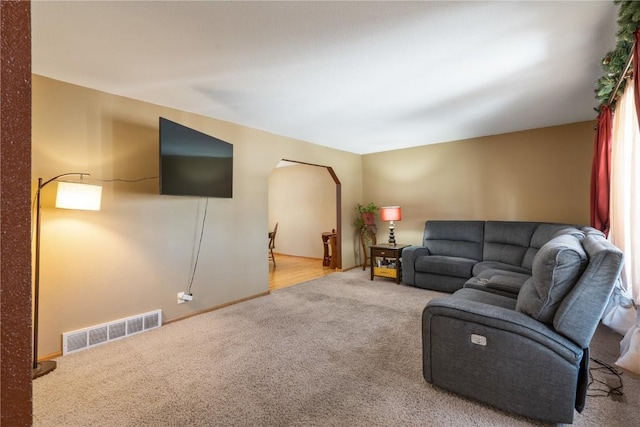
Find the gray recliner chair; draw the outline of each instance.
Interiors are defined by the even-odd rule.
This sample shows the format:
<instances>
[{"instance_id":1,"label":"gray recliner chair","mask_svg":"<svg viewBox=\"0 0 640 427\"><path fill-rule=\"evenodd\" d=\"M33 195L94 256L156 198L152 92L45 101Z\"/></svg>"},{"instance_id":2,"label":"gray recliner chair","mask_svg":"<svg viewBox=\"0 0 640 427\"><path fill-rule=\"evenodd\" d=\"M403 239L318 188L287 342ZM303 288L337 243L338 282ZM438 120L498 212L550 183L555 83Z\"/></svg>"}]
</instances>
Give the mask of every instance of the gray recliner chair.
<instances>
[{"instance_id":1,"label":"gray recliner chair","mask_svg":"<svg viewBox=\"0 0 640 427\"><path fill-rule=\"evenodd\" d=\"M574 409L583 410L588 382L589 345L622 267L623 253L600 234L589 233L582 238L570 235L558 236L543 246L534 259L532 277L524 284L516 299L476 289L464 288L449 296L430 300L423 312L423 374L427 381L448 390L510 412L545 421L560 423L573 423Z\"/></svg>"}]
</instances>

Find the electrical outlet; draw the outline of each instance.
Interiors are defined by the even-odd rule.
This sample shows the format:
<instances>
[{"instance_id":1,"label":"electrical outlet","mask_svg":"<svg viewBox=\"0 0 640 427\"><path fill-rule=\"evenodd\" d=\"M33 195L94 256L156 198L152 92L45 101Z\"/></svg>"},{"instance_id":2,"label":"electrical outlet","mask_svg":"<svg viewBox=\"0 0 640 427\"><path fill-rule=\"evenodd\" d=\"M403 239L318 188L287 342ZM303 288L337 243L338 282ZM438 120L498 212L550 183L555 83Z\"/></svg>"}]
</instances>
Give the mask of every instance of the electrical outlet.
<instances>
[{"instance_id":1,"label":"electrical outlet","mask_svg":"<svg viewBox=\"0 0 640 427\"><path fill-rule=\"evenodd\" d=\"M177 303L180 304L187 302L183 299L183 297L185 293L184 292L181 292L177 293Z\"/></svg>"}]
</instances>

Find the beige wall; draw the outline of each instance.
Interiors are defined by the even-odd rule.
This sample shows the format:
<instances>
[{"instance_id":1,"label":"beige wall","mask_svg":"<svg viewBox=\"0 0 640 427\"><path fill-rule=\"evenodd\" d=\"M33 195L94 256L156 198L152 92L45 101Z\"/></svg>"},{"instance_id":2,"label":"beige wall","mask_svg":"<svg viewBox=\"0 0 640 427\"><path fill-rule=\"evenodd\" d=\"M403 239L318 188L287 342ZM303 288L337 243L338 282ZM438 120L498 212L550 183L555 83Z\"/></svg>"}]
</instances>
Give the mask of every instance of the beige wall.
<instances>
[{"instance_id":1,"label":"beige wall","mask_svg":"<svg viewBox=\"0 0 640 427\"><path fill-rule=\"evenodd\" d=\"M364 186L364 201L374 201L378 206L401 205L404 218L395 225L396 240L402 243L417 244L421 242L425 219L463 219L545 221L589 224L589 190L592 149L594 138L593 121L572 124L425 146L363 156ZM382 223L379 227L378 241L386 241L388 234L387 225Z\"/></svg>"},{"instance_id":2,"label":"beige wall","mask_svg":"<svg viewBox=\"0 0 640 427\"><path fill-rule=\"evenodd\" d=\"M278 231L276 237L276 253L316 258L322 258L324 254L321 234L337 228L336 205L336 186L327 168L308 165L295 165L276 168L269 176L269 220L270 230L278 222Z\"/></svg>"},{"instance_id":3,"label":"beige wall","mask_svg":"<svg viewBox=\"0 0 640 427\"><path fill-rule=\"evenodd\" d=\"M268 177L282 158L333 167L342 184L342 198L344 206L353 206L362 197L362 165L361 156L319 146L241 126L68 84L39 76L33 76L33 188L39 177L48 178L67 172L89 172L89 182L96 180L154 178L137 182L103 182L102 210L98 212L65 211L52 208L56 185L47 186L43 191L40 334L40 356L61 351L61 333L161 308L165 320L175 319L205 309L268 291L268 265L266 236L268 229ZM234 199L209 199L207 216L199 263L192 289L194 301L180 305L176 303L176 293L187 290L206 199L158 195L158 116L167 118L234 144ZM349 233L343 239L343 264L345 268L355 265ZM344 225L352 223L351 213L348 209L341 220Z\"/></svg>"},{"instance_id":4,"label":"beige wall","mask_svg":"<svg viewBox=\"0 0 640 427\"><path fill-rule=\"evenodd\" d=\"M161 308L165 321L268 291L268 266L266 234L276 220L270 216L269 180L276 165L283 158L332 167L341 183L343 241L341 246L343 270L357 265L360 245L353 224L356 203L374 202L379 206L399 204L403 209L403 220L396 224L397 242L419 244L425 220L442 218L552 221L588 223L590 166L593 138L592 122L588 122L360 156L233 124L35 76L33 80L33 182L67 172L90 172L90 180L153 178L137 182L103 182L103 200L101 212L62 211L53 208L54 185L44 188L41 280L40 355L61 351L61 333ZM167 118L234 144L234 199L210 199L198 269L193 285L194 302L176 305L176 293L187 290L206 199L158 195L158 115ZM386 241L387 229L378 218L378 241ZM286 253L286 247L279 230L278 249ZM322 219L322 229L330 227L328 219ZM331 197L324 189L322 199Z\"/></svg>"}]
</instances>

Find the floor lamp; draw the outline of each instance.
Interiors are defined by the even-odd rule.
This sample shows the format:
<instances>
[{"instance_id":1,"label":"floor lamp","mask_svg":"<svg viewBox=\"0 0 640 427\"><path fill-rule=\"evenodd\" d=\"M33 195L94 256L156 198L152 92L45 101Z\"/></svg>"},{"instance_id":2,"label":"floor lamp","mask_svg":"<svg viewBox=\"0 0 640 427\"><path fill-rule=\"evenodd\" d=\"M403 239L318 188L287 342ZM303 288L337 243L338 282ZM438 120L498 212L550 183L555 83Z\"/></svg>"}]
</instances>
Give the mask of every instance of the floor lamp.
<instances>
[{"instance_id":1,"label":"floor lamp","mask_svg":"<svg viewBox=\"0 0 640 427\"><path fill-rule=\"evenodd\" d=\"M38 178L38 187L36 193L35 256L34 287L34 313L33 336L33 369L32 378L36 378L46 374L52 371L56 368L56 362L52 360L38 362L38 343L40 268L40 245L41 223L41 195L42 189L50 183L66 176L80 176L81 179L90 174L84 173L66 173L54 177L44 182L42 178ZM101 193L102 187L83 183L78 183L59 181L56 202L56 208L87 210L92 210L96 211L100 209Z\"/></svg>"}]
</instances>

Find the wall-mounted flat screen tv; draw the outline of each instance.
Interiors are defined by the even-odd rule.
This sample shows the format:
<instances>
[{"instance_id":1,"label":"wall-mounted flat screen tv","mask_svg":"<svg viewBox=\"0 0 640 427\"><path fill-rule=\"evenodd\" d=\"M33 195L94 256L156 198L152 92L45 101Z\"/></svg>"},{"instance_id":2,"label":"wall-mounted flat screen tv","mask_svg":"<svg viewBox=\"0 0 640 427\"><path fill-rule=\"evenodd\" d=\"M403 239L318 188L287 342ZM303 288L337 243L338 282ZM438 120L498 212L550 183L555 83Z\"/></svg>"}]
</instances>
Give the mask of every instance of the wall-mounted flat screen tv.
<instances>
[{"instance_id":1,"label":"wall-mounted flat screen tv","mask_svg":"<svg viewBox=\"0 0 640 427\"><path fill-rule=\"evenodd\" d=\"M164 118L159 117L160 173L160 194L167 195L198 196L205 197L232 198L233 176L233 145L224 141L179 124Z\"/></svg>"}]
</instances>

